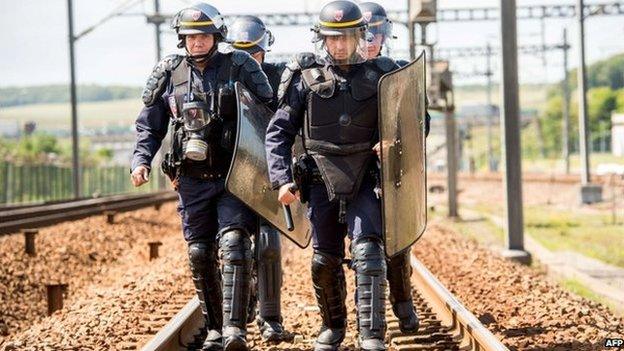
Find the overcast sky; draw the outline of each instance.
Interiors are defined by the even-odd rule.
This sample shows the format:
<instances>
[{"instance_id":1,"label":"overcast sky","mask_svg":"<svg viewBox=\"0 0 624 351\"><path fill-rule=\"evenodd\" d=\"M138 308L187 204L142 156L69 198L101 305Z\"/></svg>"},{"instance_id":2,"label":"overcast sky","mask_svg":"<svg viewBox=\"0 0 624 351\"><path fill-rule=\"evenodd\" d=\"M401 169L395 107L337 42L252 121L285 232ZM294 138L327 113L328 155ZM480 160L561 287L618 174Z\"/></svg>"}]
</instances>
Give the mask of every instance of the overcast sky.
<instances>
[{"instance_id":1,"label":"overcast sky","mask_svg":"<svg viewBox=\"0 0 624 351\"><path fill-rule=\"evenodd\" d=\"M65 0L0 0L0 44L3 53L0 57L0 87L19 85L30 85L68 82L67 6ZM79 40L76 46L77 76L79 83L142 85L154 64L155 56L154 31L153 26L146 24L144 17L134 16L114 18ZM432 26L430 32L440 47L483 46L489 41L498 46L499 22L443 23ZM587 58L591 62L624 50L624 16L589 18L586 28ZM315 0L258 0L252 1L216 0L207 2L220 9L223 14L316 11L327 1ZM542 58L523 56L520 60L520 78L524 82L552 81L561 77L561 52L548 54L545 63ZM79 32L100 20L125 0L74 0L75 31ZM273 52L308 51L312 49L309 29L305 27L271 27L276 37ZM575 20L547 20L544 24L546 45L560 42L563 27L567 27L574 51L577 41L577 27ZM519 21L519 44L542 44L540 21ZM498 6L498 0L440 0L438 7L443 8L466 6ZM462 73L484 70L484 58L452 62L452 69ZM165 13L172 13L193 2L181 0L161 0L161 10ZM175 52L176 37L167 31L163 36L163 54ZM393 43L396 49L406 49L406 30L395 24L395 33L399 38ZM145 0L127 12L136 14L153 11L151 0ZM572 0L518 0L518 5L553 3L576 3ZM405 0L385 1L378 1L388 9L405 9ZM577 54L572 51L571 64L576 66Z\"/></svg>"}]
</instances>

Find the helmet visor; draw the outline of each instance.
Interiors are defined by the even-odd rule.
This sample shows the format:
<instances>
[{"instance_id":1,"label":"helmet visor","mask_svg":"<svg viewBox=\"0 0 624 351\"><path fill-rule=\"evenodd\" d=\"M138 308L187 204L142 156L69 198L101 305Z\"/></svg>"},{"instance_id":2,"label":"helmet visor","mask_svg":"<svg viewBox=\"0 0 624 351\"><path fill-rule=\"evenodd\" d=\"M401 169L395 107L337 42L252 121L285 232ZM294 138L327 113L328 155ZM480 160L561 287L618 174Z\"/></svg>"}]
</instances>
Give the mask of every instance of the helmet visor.
<instances>
[{"instance_id":1,"label":"helmet visor","mask_svg":"<svg viewBox=\"0 0 624 351\"><path fill-rule=\"evenodd\" d=\"M355 28L333 28L329 30L320 29L315 40L316 47L315 53L332 65L348 65L361 63L366 61L367 57L367 53L366 34L365 27L359 27Z\"/></svg>"},{"instance_id":2,"label":"helmet visor","mask_svg":"<svg viewBox=\"0 0 624 351\"><path fill-rule=\"evenodd\" d=\"M367 34L367 41L366 39L367 46L367 50L368 58L372 59L378 56L383 55L389 56L390 51L392 48L392 42L384 36L380 34L373 34L370 30Z\"/></svg>"},{"instance_id":3,"label":"helmet visor","mask_svg":"<svg viewBox=\"0 0 624 351\"><path fill-rule=\"evenodd\" d=\"M387 17L381 16L372 16L368 24L368 30L374 35L378 35L382 36L384 41L388 39L388 38L392 38L392 30L393 28L392 23ZM384 44L382 41L382 45Z\"/></svg>"}]
</instances>

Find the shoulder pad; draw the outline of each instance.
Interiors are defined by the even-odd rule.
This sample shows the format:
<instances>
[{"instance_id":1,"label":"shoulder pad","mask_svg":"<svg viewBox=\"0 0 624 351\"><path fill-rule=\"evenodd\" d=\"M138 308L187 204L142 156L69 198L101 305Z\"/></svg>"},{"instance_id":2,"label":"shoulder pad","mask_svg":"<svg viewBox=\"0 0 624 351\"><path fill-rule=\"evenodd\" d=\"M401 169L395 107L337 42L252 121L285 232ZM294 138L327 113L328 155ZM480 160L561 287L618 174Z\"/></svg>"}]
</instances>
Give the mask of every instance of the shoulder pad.
<instances>
[{"instance_id":1,"label":"shoulder pad","mask_svg":"<svg viewBox=\"0 0 624 351\"><path fill-rule=\"evenodd\" d=\"M255 61L251 56L251 55L244 51L240 50L232 49L231 54L232 61L236 66L240 66L244 65L247 61L251 60Z\"/></svg>"},{"instance_id":2,"label":"shoulder pad","mask_svg":"<svg viewBox=\"0 0 624 351\"><path fill-rule=\"evenodd\" d=\"M293 56L290 61L286 64L282 74L279 87L277 96L278 98L278 103L281 103L281 101L286 92L295 73L314 66L318 65L316 57L314 53L308 52L303 52Z\"/></svg>"},{"instance_id":3,"label":"shoulder pad","mask_svg":"<svg viewBox=\"0 0 624 351\"><path fill-rule=\"evenodd\" d=\"M379 57L378 57L373 60L377 67L385 73L392 71L400 67L398 65L392 58L381 56Z\"/></svg>"},{"instance_id":4,"label":"shoulder pad","mask_svg":"<svg viewBox=\"0 0 624 351\"><path fill-rule=\"evenodd\" d=\"M264 101L270 101L273 97L273 91L269 83L267 76L257 61L246 52L239 50L234 50L232 53L232 61L235 66L238 66L250 77L252 86L248 86L257 97Z\"/></svg>"},{"instance_id":5,"label":"shoulder pad","mask_svg":"<svg viewBox=\"0 0 624 351\"><path fill-rule=\"evenodd\" d=\"M308 88L317 95L323 98L329 98L334 95L336 84L336 77L332 71L326 67L315 67L303 70L302 71L302 78Z\"/></svg>"},{"instance_id":6,"label":"shoulder pad","mask_svg":"<svg viewBox=\"0 0 624 351\"><path fill-rule=\"evenodd\" d=\"M170 72L176 68L183 60L184 56L178 55L169 55L160 61L154 68L148 79L142 94L142 99L146 107L152 106L165 90Z\"/></svg>"}]
</instances>

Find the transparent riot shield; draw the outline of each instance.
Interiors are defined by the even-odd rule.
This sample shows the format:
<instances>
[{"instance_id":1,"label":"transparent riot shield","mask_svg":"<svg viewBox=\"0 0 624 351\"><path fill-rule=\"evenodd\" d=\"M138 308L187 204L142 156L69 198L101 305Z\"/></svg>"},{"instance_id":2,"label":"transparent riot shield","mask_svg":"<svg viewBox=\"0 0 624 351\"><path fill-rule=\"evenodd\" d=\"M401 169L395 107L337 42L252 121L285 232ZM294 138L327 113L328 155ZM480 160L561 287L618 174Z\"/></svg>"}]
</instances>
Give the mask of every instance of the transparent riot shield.
<instances>
[{"instance_id":1,"label":"transparent riot shield","mask_svg":"<svg viewBox=\"0 0 624 351\"><path fill-rule=\"evenodd\" d=\"M265 147L264 143L267 126L273 113L268 107L261 103L241 84L237 82L235 86L238 110L238 123L236 145L233 158L226 181L226 190L235 196L275 227L296 244L304 249L309 244L311 236L310 224L306 217L306 206L297 201L290 205L294 227L292 231L288 230L282 206L277 200L277 190L272 190L268 175Z\"/></svg>"},{"instance_id":2,"label":"transparent riot shield","mask_svg":"<svg viewBox=\"0 0 624 351\"><path fill-rule=\"evenodd\" d=\"M382 216L386 254L391 257L408 248L422 235L426 226L426 178L425 135L424 126L426 109L425 102L426 95L425 78L425 57L423 53L418 59L397 70L384 75L379 82L379 120L381 152L382 198Z\"/></svg>"}]
</instances>

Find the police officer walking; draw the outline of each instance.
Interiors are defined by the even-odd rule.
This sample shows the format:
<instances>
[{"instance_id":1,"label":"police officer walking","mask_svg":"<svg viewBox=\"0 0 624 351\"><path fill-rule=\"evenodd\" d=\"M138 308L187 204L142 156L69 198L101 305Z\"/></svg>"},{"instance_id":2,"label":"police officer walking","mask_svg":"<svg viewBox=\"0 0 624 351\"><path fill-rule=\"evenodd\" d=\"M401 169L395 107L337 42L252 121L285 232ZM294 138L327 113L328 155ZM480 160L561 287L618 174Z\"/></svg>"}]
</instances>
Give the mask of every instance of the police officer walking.
<instances>
[{"instance_id":1,"label":"police officer walking","mask_svg":"<svg viewBox=\"0 0 624 351\"><path fill-rule=\"evenodd\" d=\"M410 262L410 251L409 249L387 260L387 276L390 293L390 300L394 314L399 320L399 328L404 333L414 333L418 330L419 321L413 303L411 292L411 278L412 270ZM368 59L374 59L381 56L382 49L388 48L389 40L393 38L392 29L392 23L383 7L376 3L372 2L364 2L359 5L363 15L364 20L367 22L370 35L368 42ZM425 124L425 134L429 134L429 122L430 118L427 112ZM407 64L407 61L396 61L401 66Z\"/></svg>"},{"instance_id":2,"label":"police officer walking","mask_svg":"<svg viewBox=\"0 0 624 351\"><path fill-rule=\"evenodd\" d=\"M169 129L172 133L170 150L162 164L163 171L170 177L179 195L178 211L181 217L184 237L188 244L188 253L193 280L205 320L207 335L202 350L247 350L246 339L247 308L249 301L252 258L250 235L256 232L257 217L238 200L224 191L224 180L230 164L236 130L236 101L233 84L237 81L242 83L263 102L271 101L273 94L267 78L256 61L246 52L218 48L218 44L225 40L228 32L218 9L203 3L181 10L174 18L171 26L176 30L179 40L178 47L186 50L186 55L170 55L157 64L148 80L143 96L144 107L136 120L137 140L132 162L132 182L137 187L148 181L152 160ZM216 256L219 248L220 252L221 270Z\"/></svg>"},{"instance_id":3,"label":"police officer walking","mask_svg":"<svg viewBox=\"0 0 624 351\"><path fill-rule=\"evenodd\" d=\"M369 36L367 43L367 51L369 59L374 59L382 55L382 51L390 52L390 39L397 39L393 34L393 26L392 22L388 17L385 9L379 4L372 2L364 2L359 4L364 19L368 26ZM430 129L430 115L426 110L425 127L425 135L428 136ZM401 68L410 62L397 58L396 62Z\"/></svg>"},{"instance_id":4,"label":"police officer walking","mask_svg":"<svg viewBox=\"0 0 624 351\"><path fill-rule=\"evenodd\" d=\"M257 321L263 339L267 341L281 341L284 336L284 329L282 325L281 306L281 298L282 276L280 233L267 223L261 223L260 231L255 240L255 248L257 283L257 294L259 315ZM266 74L274 93L274 99L269 105L274 112L277 103L277 90L285 64L273 64L264 62L266 52L270 50L274 40L272 33L268 30L262 20L255 16L240 16L229 26L228 41L236 49L246 51L259 63ZM255 299L252 295L252 308L255 308Z\"/></svg>"},{"instance_id":5,"label":"police officer walking","mask_svg":"<svg viewBox=\"0 0 624 351\"><path fill-rule=\"evenodd\" d=\"M384 339L386 330L385 311L386 265L383 245L380 201L374 191L378 175L373 147L378 141L377 84L382 75L398 68L394 61L384 56L367 62L366 47L366 26L359 7L350 1L339 0L328 3L321 11L317 25L314 26L317 60L298 60L299 64L289 65L282 78L278 108L267 129L266 148L270 179L274 188L279 190L278 200L285 205L296 200L291 166L292 146L298 133L302 130L304 154L300 155L298 164L306 164L308 183L297 185L302 201L307 201L313 241L312 280L323 323L315 344L315 350L337 350L345 336L347 321L345 302L346 294L345 276L342 266L344 255L344 237L348 234L351 240L350 248L352 260L351 267L356 273L356 300L359 335L359 345L362 350L385 350Z\"/></svg>"}]
</instances>

